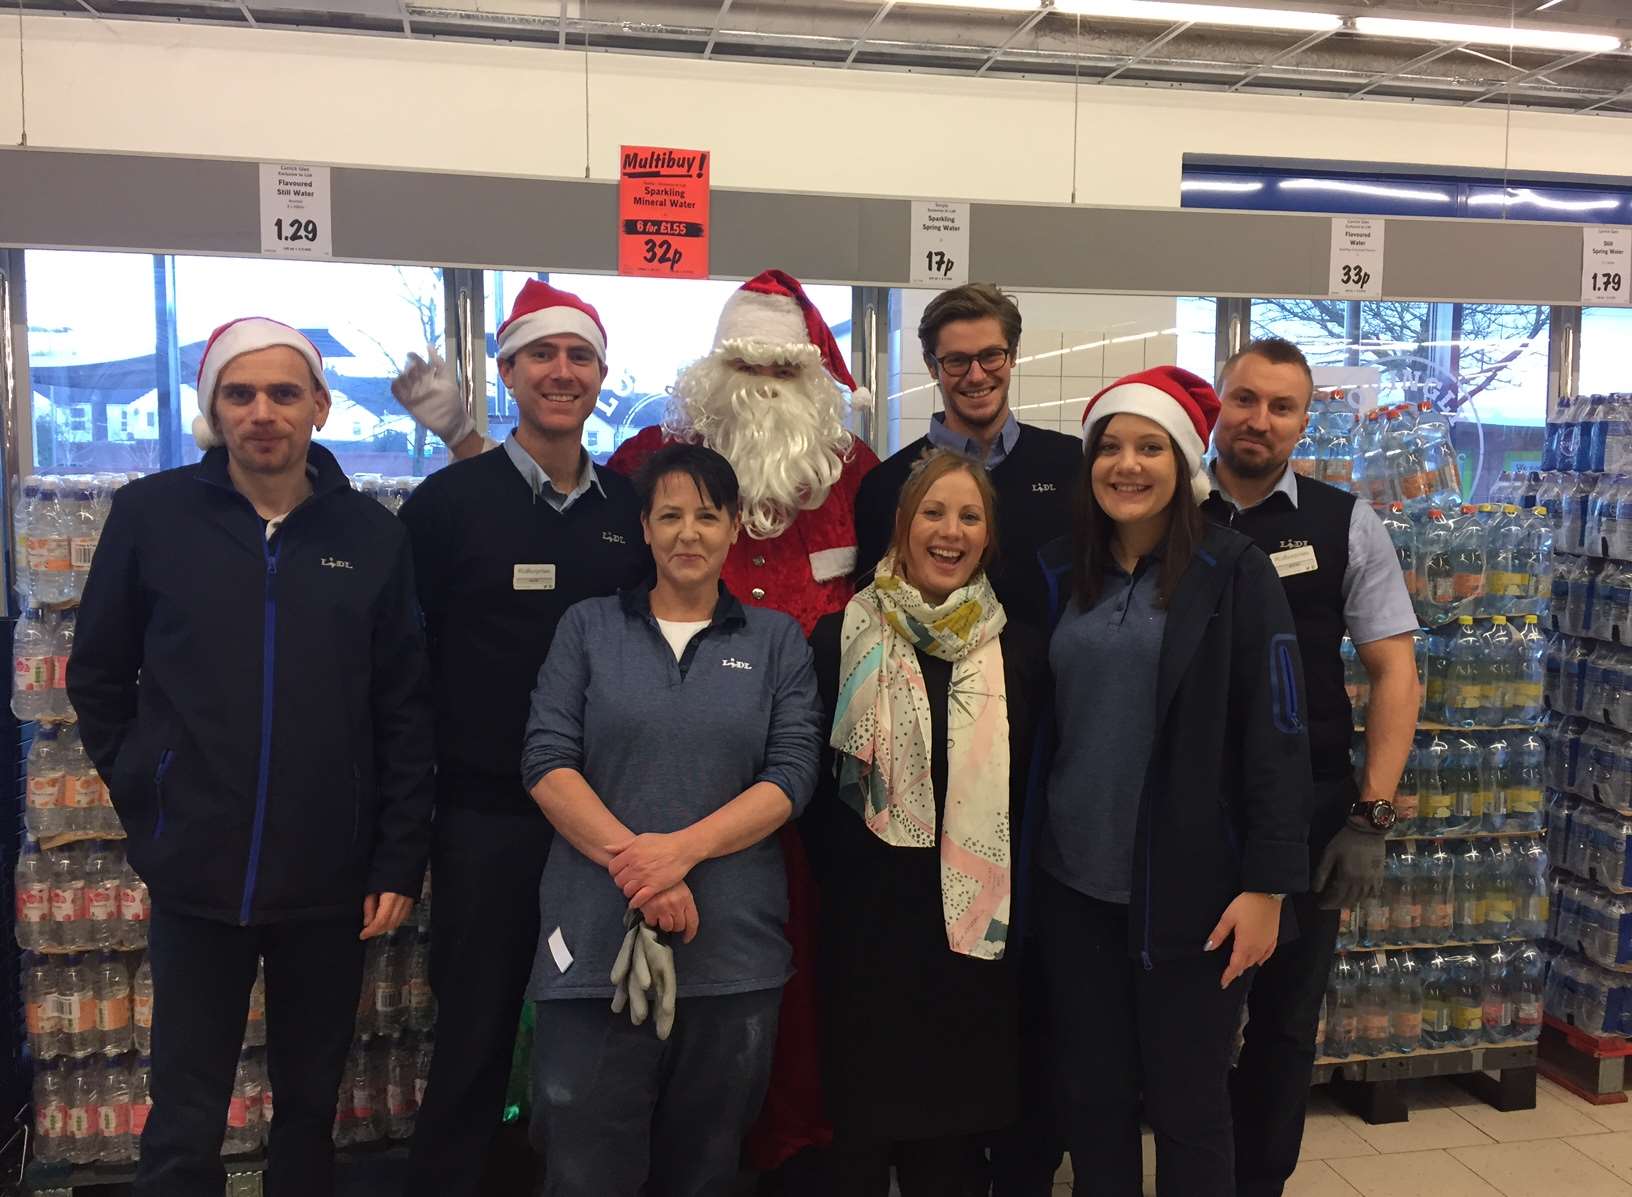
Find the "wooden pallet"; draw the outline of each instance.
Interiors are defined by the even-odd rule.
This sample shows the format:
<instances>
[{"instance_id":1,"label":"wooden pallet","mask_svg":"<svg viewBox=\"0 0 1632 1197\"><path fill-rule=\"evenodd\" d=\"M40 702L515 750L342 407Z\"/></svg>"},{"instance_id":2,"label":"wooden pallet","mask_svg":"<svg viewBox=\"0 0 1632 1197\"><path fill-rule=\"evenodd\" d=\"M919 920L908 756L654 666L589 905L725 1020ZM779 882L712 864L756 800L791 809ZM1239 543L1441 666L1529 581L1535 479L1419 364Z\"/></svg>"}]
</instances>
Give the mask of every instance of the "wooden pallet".
<instances>
[{"instance_id":1,"label":"wooden pallet","mask_svg":"<svg viewBox=\"0 0 1632 1197\"><path fill-rule=\"evenodd\" d=\"M1416 1079L1445 1076L1501 1112L1536 1108L1537 1043L1518 1043L1427 1049L1407 1054L1337 1060L1325 1058L1316 1061L1313 1083L1329 1082L1334 1096L1351 1111L1373 1125L1406 1122L1409 1116L1402 1083Z\"/></svg>"},{"instance_id":2,"label":"wooden pallet","mask_svg":"<svg viewBox=\"0 0 1632 1197\"><path fill-rule=\"evenodd\" d=\"M1620 1037L1595 1036L1582 1029L1563 1022L1546 1014L1540 1043L1538 1066L1543 1076L1592 1104L1603 1105L1624 1103L1629 1100L1625 1090L1625 1062L1632 1054L1632 1040Z\"/></svg>"}]
</instances>

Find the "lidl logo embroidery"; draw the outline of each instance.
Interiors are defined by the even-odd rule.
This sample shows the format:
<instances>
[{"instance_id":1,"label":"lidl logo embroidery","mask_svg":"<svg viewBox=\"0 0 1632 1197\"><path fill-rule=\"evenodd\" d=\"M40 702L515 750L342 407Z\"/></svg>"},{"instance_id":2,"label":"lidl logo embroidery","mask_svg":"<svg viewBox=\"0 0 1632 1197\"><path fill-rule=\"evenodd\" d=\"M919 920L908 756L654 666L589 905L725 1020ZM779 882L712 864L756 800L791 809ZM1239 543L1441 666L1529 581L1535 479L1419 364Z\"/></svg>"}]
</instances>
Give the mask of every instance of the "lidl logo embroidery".
<instances>
[{"instance_id":1,"label":"lidl logo embroidery","mask_svg":"<svg viewBox=\"0 0 1632 1197\"><path fill-rule=\"evenodd\" d=\"M1033 493L1044 493L1055 492L1056 488L1053 483L1043 482L1034 482L1031 489Z\"/></svg>"},{"instance_id":2,"label":"lidl logo embroidery","mask_svg":"<svg viewBox=\"0 0 1632 1197\"><path fill-rule=\"evenodd\" d=\"M329 557L324 557L320 559L320 564L324 567L330 568L351 570L355 567L352 562L340 559Z\"/></svg>"},{"instance_id":3,"label":"lidl logo embroidery","mask_svg":"<svg viewBox=\"0 0 1632 1197\"><path fill-rule=\"evenodd\" d=\"M627 543L624 536L613 532L603 531L601 535L603 540L609 543L623 545Z\"/></svg>"},{"instance_id":4,"label":"lidl logo embroidery","mask_svg":"<svg viewBox=\"0 0 1632 1197\"><path fill-rule=\"evenodd\" d=\"M751 671L753 667L750 663L732 658L727 658L721 661L722 667L736 669L746 671Z\"/></svg>"}]
</instances>

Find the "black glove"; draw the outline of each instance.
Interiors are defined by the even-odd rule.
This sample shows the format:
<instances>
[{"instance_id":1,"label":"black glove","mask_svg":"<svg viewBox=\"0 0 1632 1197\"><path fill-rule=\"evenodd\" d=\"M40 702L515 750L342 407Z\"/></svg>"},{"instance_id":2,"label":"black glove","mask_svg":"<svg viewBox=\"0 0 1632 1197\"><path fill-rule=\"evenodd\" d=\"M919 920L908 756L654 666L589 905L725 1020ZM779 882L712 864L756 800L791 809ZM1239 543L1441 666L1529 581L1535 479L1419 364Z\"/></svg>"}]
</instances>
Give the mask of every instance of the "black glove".
<instances>
[{"instance_id":1,"label":"black glove","mask_svg":"<svg viewBox=\"0 0 1632 1197\"><path fill-rule=\"evenodd\" d=\"M1311 881L1321 909L1359 908L1366 897L1379 891L1382 885L1386 856L1386 838L1380 833L1359 830L1347 824L1332 837Z\"/></svg>"}]
</instances>

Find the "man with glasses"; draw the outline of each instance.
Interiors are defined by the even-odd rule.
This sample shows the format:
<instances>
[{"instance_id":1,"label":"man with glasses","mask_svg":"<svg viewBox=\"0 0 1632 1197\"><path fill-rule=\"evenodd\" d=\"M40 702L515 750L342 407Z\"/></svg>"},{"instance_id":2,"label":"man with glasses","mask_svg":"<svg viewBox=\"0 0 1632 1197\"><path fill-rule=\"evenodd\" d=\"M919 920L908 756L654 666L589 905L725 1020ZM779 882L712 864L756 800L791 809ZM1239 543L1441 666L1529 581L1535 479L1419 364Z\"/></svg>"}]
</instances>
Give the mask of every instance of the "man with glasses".
<instances>
[{"instance_id":1,"label":"man with glasses","mask_svg":"<svg viewBox=\"0 0 1632 1197\"><path fill-rule=\"evenodd\" d=\"M1009 406L1010 380L1023 326L1017 303L993 284L973 283L941 292L926 308L917 328L924 360L940 394L944 409L932 416L928 432L877 466L862 482L855 502L859 581L869 575L889 544L899 493L912 466L928 447L959 452L985 464L998 494L998 554L987 571L1009 618L1046 629L1050 604L1036 554L1041 545L1070 532L1070 497L1082 466L1081 438L1019 422ZM1035 952L1023 955L1023 986L1028 1017L1021 1068L1023 1092L1033 1104L1022 1125L992 1144L993 1197L1048 1197L1063 1150L1051 1130L1047 1107L1046 1033L1040 1022L1042 988Z\"/></svg>"},{"instance_id":2,"label":"man with glasses","mask_svg":"<svg viewBox=\"0 0 1632 1197\"><path fill-rule=\"evenodd\" d=\"M988 572L1009 617L1044 627L1049 606L1036 556L1038 547L1069 531L1069 496L1082 465L1081 439L1054 430L1021 424L1009 407L1010 378L1020 340L1022 321L1017 303L993 284L973 283L942 292L926 308L917 328L924 360L945 408L932 416L928 433L881 463L863 481L855 503L859 577L870 574L889 542L898 495L912 465L929 446L954 450L984 463L998 492L999 555Z\"/></svg>"}]
</instances>

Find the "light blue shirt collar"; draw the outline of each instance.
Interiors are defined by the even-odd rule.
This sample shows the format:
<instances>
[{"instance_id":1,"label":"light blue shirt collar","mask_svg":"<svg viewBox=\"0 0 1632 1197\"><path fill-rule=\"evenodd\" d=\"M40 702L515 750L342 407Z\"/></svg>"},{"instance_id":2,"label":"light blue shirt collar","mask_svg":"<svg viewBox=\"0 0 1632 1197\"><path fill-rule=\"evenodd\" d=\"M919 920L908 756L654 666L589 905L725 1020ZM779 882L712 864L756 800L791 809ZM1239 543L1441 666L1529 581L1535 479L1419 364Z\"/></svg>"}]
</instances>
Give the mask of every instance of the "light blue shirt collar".
<instances>
[{"instance_id":1,"label":"light blue shirt collar","mask_svg":"<svg viewBox=\"0 0 1632 1197\"><path fill-rule=\"evenodd\" d=\"M983 455L979 441L962 436L946 428L944 411L933 413L927 431L927 440L935 447L949 450L980 461L988 469L994 468L1012 453L1020 435L1020 424L1011 409L999 434Z\"/></svg>"},{"instance_id":2,"label":"light blue shirt collar","mask_svg":"<svg viewBox=\"0 0 1632 1197\"><path fill-rule=\"evenodd\" d=\"M1295 472L1288 463L1275 485L1266 497L1251 507L1259 506L1271 496L1277 493L1286 495L1295 510L1298 506L1298 491ZM1244 506L1226 491L1216 475L1216 457L1208 459L1207 467L1215 491L1239 511L1253 509Z\"/></svg>"},{"instance_id":3,"label":"light blue shirt collar","mask_svg":"<svg viewBox=\"0 0 1632 1197\"><path fill-rule=\"evenodd\" d=\"M577 482L571 491L564 494L557 489L547 474L519 443L513 430L503 443L504 450L517 470L527 482L536 499L541 498L558 512L564 512L593 487L605 497L593 460L581 449L581 471Z\"/></svg>"}]
</instances>

